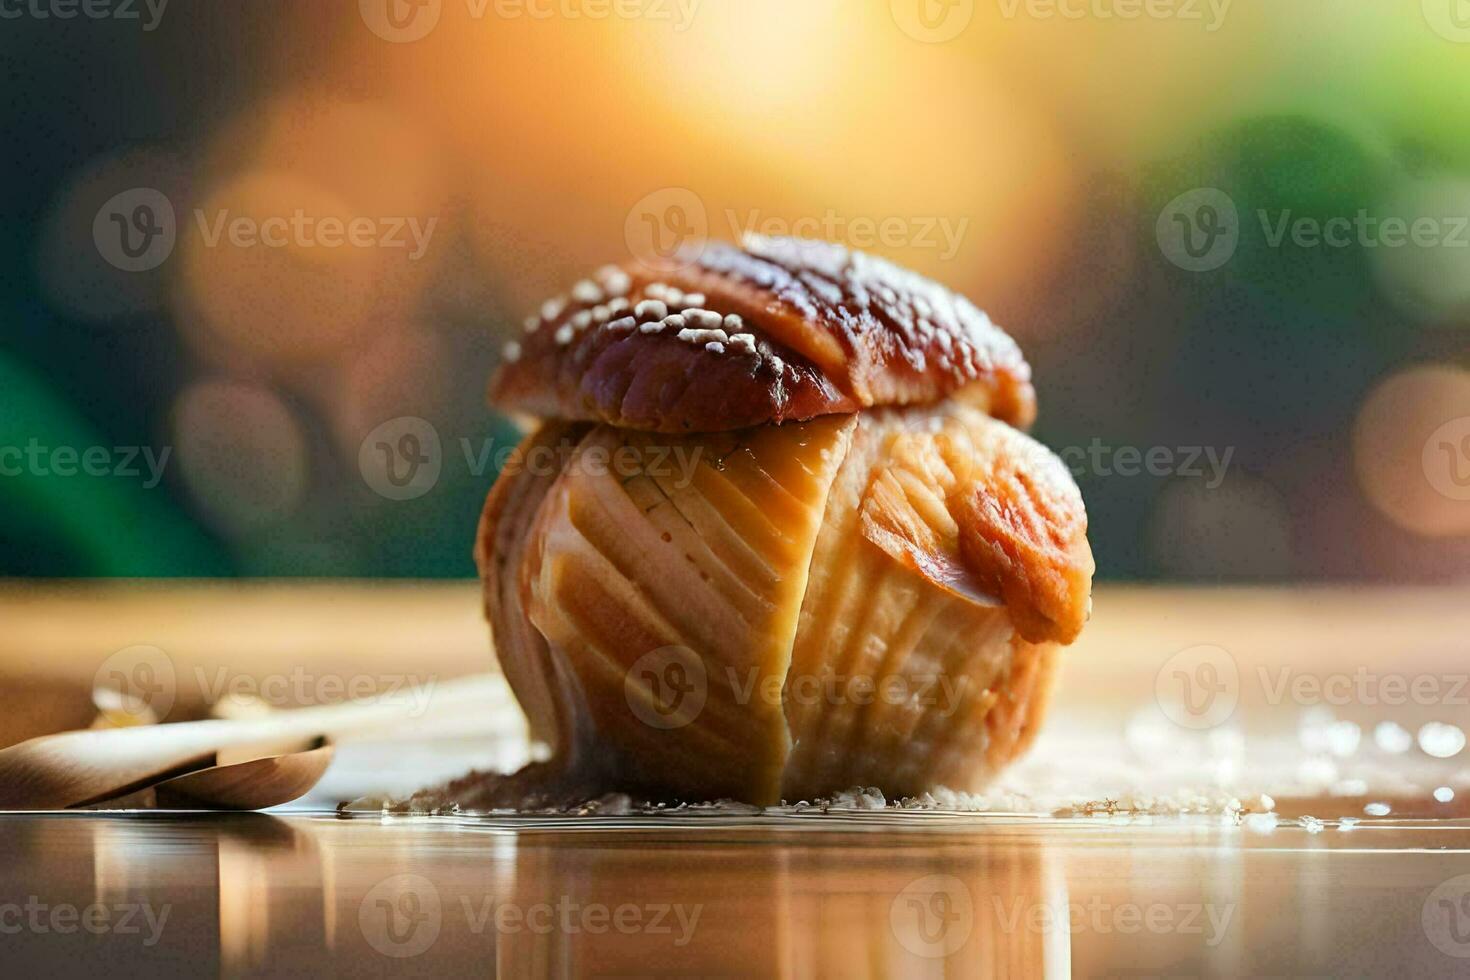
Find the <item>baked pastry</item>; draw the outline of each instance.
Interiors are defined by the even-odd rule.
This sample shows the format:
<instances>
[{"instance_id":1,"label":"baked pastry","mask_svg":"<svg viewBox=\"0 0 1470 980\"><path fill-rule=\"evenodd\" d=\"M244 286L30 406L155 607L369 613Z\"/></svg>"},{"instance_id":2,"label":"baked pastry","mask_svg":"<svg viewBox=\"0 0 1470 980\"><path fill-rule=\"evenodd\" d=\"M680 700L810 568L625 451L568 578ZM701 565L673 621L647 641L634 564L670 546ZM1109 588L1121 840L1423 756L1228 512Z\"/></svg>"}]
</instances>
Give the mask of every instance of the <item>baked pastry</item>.
<instances>
[{"instance_id":1,"label":"baked pastry","mask_svg":"<svg viewBox=\"0 0 1470 980\"><path fill-rule=\"evenodd\" d=\"M1036 411L1028 367L1013 341L968 301L909 271L837 245L748 236L740 246L704 242L675 270L653 275L635 266L604 268L531 317L490 384L491 403L504 411L541 419L489 492L476 547L488 618L502 667L538 738L553 750L537 777L593 791L625 790L678 799L734 798L760 804L811 798L858 784L905 796L936 787L975 790L1030 744L1048 703L1059 647L1074 640L1088 615L1093 566L1080 494L1062 462L1023 432Z\"/></svg>"}]
</instances>

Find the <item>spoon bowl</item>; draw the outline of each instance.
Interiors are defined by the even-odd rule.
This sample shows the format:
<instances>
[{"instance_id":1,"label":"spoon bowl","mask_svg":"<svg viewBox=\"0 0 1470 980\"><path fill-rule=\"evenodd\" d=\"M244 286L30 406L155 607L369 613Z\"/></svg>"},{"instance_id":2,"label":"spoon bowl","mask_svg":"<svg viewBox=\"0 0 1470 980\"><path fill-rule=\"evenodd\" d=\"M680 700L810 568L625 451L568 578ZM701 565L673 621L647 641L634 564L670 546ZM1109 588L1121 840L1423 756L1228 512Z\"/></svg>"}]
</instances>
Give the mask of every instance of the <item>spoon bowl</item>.
<instances>
[{"instance_id":1,"label":"spoon bowl","mask_svg":"<svg viewBox=\"0 0 1470 980\"><path fill-rule=\"evenodd\" d=\"M335 747L323 737L307 750L212 766L163 781L152 787L156 806L160 808L246 810L264 809L290 802L307 793L323 776L335 755Z\"/></svg>"}]
</instances>

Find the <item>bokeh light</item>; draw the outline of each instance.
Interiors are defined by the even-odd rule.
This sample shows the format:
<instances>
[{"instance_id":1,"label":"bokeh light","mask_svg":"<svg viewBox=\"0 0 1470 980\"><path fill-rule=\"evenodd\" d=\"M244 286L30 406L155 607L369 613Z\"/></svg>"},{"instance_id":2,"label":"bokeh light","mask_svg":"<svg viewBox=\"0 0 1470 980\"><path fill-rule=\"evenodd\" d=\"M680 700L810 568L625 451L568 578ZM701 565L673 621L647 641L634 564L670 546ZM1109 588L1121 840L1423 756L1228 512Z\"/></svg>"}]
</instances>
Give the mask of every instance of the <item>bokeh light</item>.
<instances>
[{"instance_id":1,"label":"bokeh light","mask_svg":"<svg viewBox=\"0 0 1470 980\"><path fill-rule=\"evenodd\" d=\"M11 259L5 356L44 378L94 442L178 445L175 469L144 499L158 521L199 538L145 564L185 573L470 575L463 536L494 474L449 466L432 494L391 507L364 484L356 454L364 433L395 417L429 418L451 446L509 431L484 405L485 378L521 316L595 267L633 252L628 232L676 201L702 233L729 240L747 230L825 236L889 257L967 293L1021 342L1041 392L1037 436L1053 446L1232 447L1235 461L1219 487L1177 473L1150 479L1081 472L1102 577L1243 580L1299 577L1443 581L1470 574L1470 534L1460 470L1470 299L1470 249L1447 243L1329 247L1269 238L1274 222L1356 218L1439 219L1444 237L1470 209L1470 139L1460 124L1470 63L1419 9L1359 5L1348 17L1335 0L1200 7L1202 18L1071 16L1044 6L968 4L941 38L887 2L753 0L664 6L667 16L531 16L523 6L447 4L412 44L351 4L211 15L170 9L173 30L143 37L148 85L110 87L58 76L52 64L125 63L101 33L58 22L13 49L16 85L42 78L48 101L12 99L19 168L0 238ZM13 548L14 571L143 567L91 533L115 519L118 490L80 484L39 519L72 543L55 553ZM1241 217L1240 240L1218 268L1196 273L1169 259L1156 234L1165 204L1202 188L1227 194ZM378 245L323 247L315 232L290 230L281 244L260 244L259 231L295 217L372 222ZM97 238L97 227L127 231L161 197L174 215L168 247L136 258ZM415 220L424 251L384 246L387 224ZM45 483L6 498L40 514ZM257 459L261 473L235 474L239 459Z\"/></svg>"},{"instance_id":2,"label":"bokeh light","mask_svg":"<svg viewBox=\"0 0 1470 980\"><path fill-rule=\"evenodd\" d=\"M182 479L198 512L213 525L229 533L252 534L292 516L307 490L310 469L307 443L299 422L279 395L268 387L243 381L211 379L194 382L180 394L174 409L173 435Z\"/></svg>"},{"instance_id":3,"label":"bokeh light","mask_svg":"<svg viewBox=\"0 0 1470 980\"><path fill-rule=\"evenodd\" d=\"M405 416L440 418L451 402L447 389L451 382L446 348L438 333L428 328L403 325L385 330L364 347L326 387L317 389L317 395L325 399L339 451L354 459L365 435L389 419Z\"/></svg>"},{"instance_id":4,"label":"bokeh light","mask_svg":"<svg viewBox=\"0 0 1470 980\"><path fill-rule=\"evenodd\" d=\"M268 361L294 362L316 360L342 350L371 331L384 304L392 305L395 299L379 286L383 254L362 246L318 247L289 231L280 231L279 245L243 244L266 232L265 222L282 220L298 213L345 223L361 215L344 200L302 177L263 173L233 180L209 194L200 205L210 227L190 229L183 244L188 307L200 317L183 323L204 330L190 339L217 358L231 350ZM232 240L232 229L236 221L245 223L244 237Z\"/></svg>"},{"instance_id":5,"label":"bokeh light","mask_svg":"<svg viewBox=\"0 0 1470 980\"><path fill-rule=\"evenodd\" d=\"M353 101L315 90L286 95L242 112L213 136L205 165L212 173L227 174L263 170L293 174L328 189L362 213L383 216L432 216L445 206L447 161L432 131L382 102Z\"/></svg>"},{"instance_id":6,"label":"bokeh light","mask_svg":"<svg viewBox=\"0 0 1470 980\"><path fill-rule=\"evenodd\" d=\"M1377 217L1396 219L1409 227L1409 234L1393 247L1381 246L1373 251L1376 272L1386 295L1403 311L1425 321L1454 323L1470 310L1470 179L1447 175L1426 180L1410 178L1397 186L1374 212Z\"/></svg>"},{"instance_id":7,"label":"bokeh light","mask_svg":"<svg viewBox=\"0 0 1470 980\"><path fill-rule=\"evenodd\" d=\"M115 266L93 235L100 213L112 201L125 201L128 193L147 188L162 194L172 204L174 228L192 203L193 167L172 150L150 145L100 157L69 176L66 185L45 216L36 246L35 269L46 298L62 312L94 321L109 321L166 307L170 269L164 264L143 273Z\"/></svg>"},{"instance_id":8,"label":"bokeh light","mask_svg":"<svg viewBox=\"0 0 1470 980\"><path fill-rule=\"evenodd\" d=\"M1382 515L1412 533L1428 536L1470 535L1470 371L1448 366L1431 365L1411 368L1389 377L1371 392L1358 415L1353 434L1354 463L1361 491Z\"/></svg>"},{"instance_id":9,"label":"bokeh light","mask_svg":"<svg viewBox=\"0 0 1470 980\"><path fill-rule=\"evenodd\" d=\"M1156 559L1167 574L1190 579L1232 579L1265 580L1286 578L1293 570L1293 531L1290 515L1279 492L1263 479L1236 472L1214 487L1199 479L1169 483L1158 501L1149 534ZM1242 528L1251 528L1249 535L1241 533Z\"/></svg>"}]
</instances>

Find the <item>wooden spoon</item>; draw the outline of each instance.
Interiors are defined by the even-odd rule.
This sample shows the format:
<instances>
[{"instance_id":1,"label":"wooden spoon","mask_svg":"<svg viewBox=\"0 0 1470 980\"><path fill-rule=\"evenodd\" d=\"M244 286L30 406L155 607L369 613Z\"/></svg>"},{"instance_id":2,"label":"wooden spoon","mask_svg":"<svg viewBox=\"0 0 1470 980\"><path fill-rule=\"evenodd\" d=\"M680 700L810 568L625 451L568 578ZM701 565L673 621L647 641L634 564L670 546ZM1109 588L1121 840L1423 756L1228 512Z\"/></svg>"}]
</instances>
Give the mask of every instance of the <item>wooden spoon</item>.
<instances>
[{"instance_id":1,"label":"wooden spoon","mask_svg":"<svg viewBox=\"0 0 1470 980\"><path fill-rule=\"evenodd\" d=\"M198 809L258 810L290 802L304 795L319 781L332 761L336 748L324 739L317 739L315 748L279 755L270 755L247 761L217 765L161 782L152 787L159 808Z\"/></svg>"},{"instance_id":2,"label":"wooden spoon","mask_svg":"<svg viewBox=\"0 0 1470 980\"><path fill-rule=\"evenodd\" d=\"M253 751L237 750L218 754L207 767L85 805L88 810L260 810L292 801L310 790L326 771L334 753L334 746L320 738L292 747L264 747Z\"/></svg>"},{"instance_id":3,"label":"wooden spoon","mask_svg":"<svg viewBox=\"0 0 1470 980\"><path fill-rule=\"evenodd\" d=\"M301 709L254 720L216 720L109 730L85 730L40 737L0 751L0 809L54 809L83 806L123 796L154 784L215 766L221 754L233 749L258 750L261 745L323 737L338 741L354 736L413 727L423 722L412 704L350 701L344 704ZM429 712L436 716L489 711L506 701L506 682L496 674L442 683L433 692ZM330 753L279 765L277 773L269 763L257 766L239 775L260 781L304 779L313 767L330 760ZM201 782L195 791L227 793L224 786L236 780L234 775L219 774Z\"/></svg>"}]
</instances>

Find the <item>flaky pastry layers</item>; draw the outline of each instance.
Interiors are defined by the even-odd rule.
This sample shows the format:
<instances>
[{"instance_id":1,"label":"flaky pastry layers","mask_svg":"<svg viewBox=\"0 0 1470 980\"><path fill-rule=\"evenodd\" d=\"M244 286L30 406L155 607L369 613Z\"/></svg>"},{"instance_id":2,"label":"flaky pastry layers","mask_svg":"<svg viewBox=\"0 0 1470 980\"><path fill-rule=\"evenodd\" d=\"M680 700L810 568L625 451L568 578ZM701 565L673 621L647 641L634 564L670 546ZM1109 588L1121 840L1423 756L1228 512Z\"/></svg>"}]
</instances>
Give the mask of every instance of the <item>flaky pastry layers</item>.
<instances>
[{"instance_id":1,"label":"flaky pastry layers","mask_svg":"<svg viewBox=\"0 0 1470 980\"><path fill-rule=\"evenodd\" d=\"M541 775L592 791L623 790L684 799L796 800L864 784L895 794L979 787L1030 743L1046 707L1059 646L1074 639L1088 614L1092 564L1081 497L1060 460L1018 429L1035 411L1028 369L1012 342L969 303L897 267L832 246L760 239L735 247L706 245L687 267L654 281L631 270L607 269L547 306L491 385L501 408L550 417L521 446L489 495L476 545L488 616L502 666L537 736L554 750Z\"/></svg>"}]
</instances>

